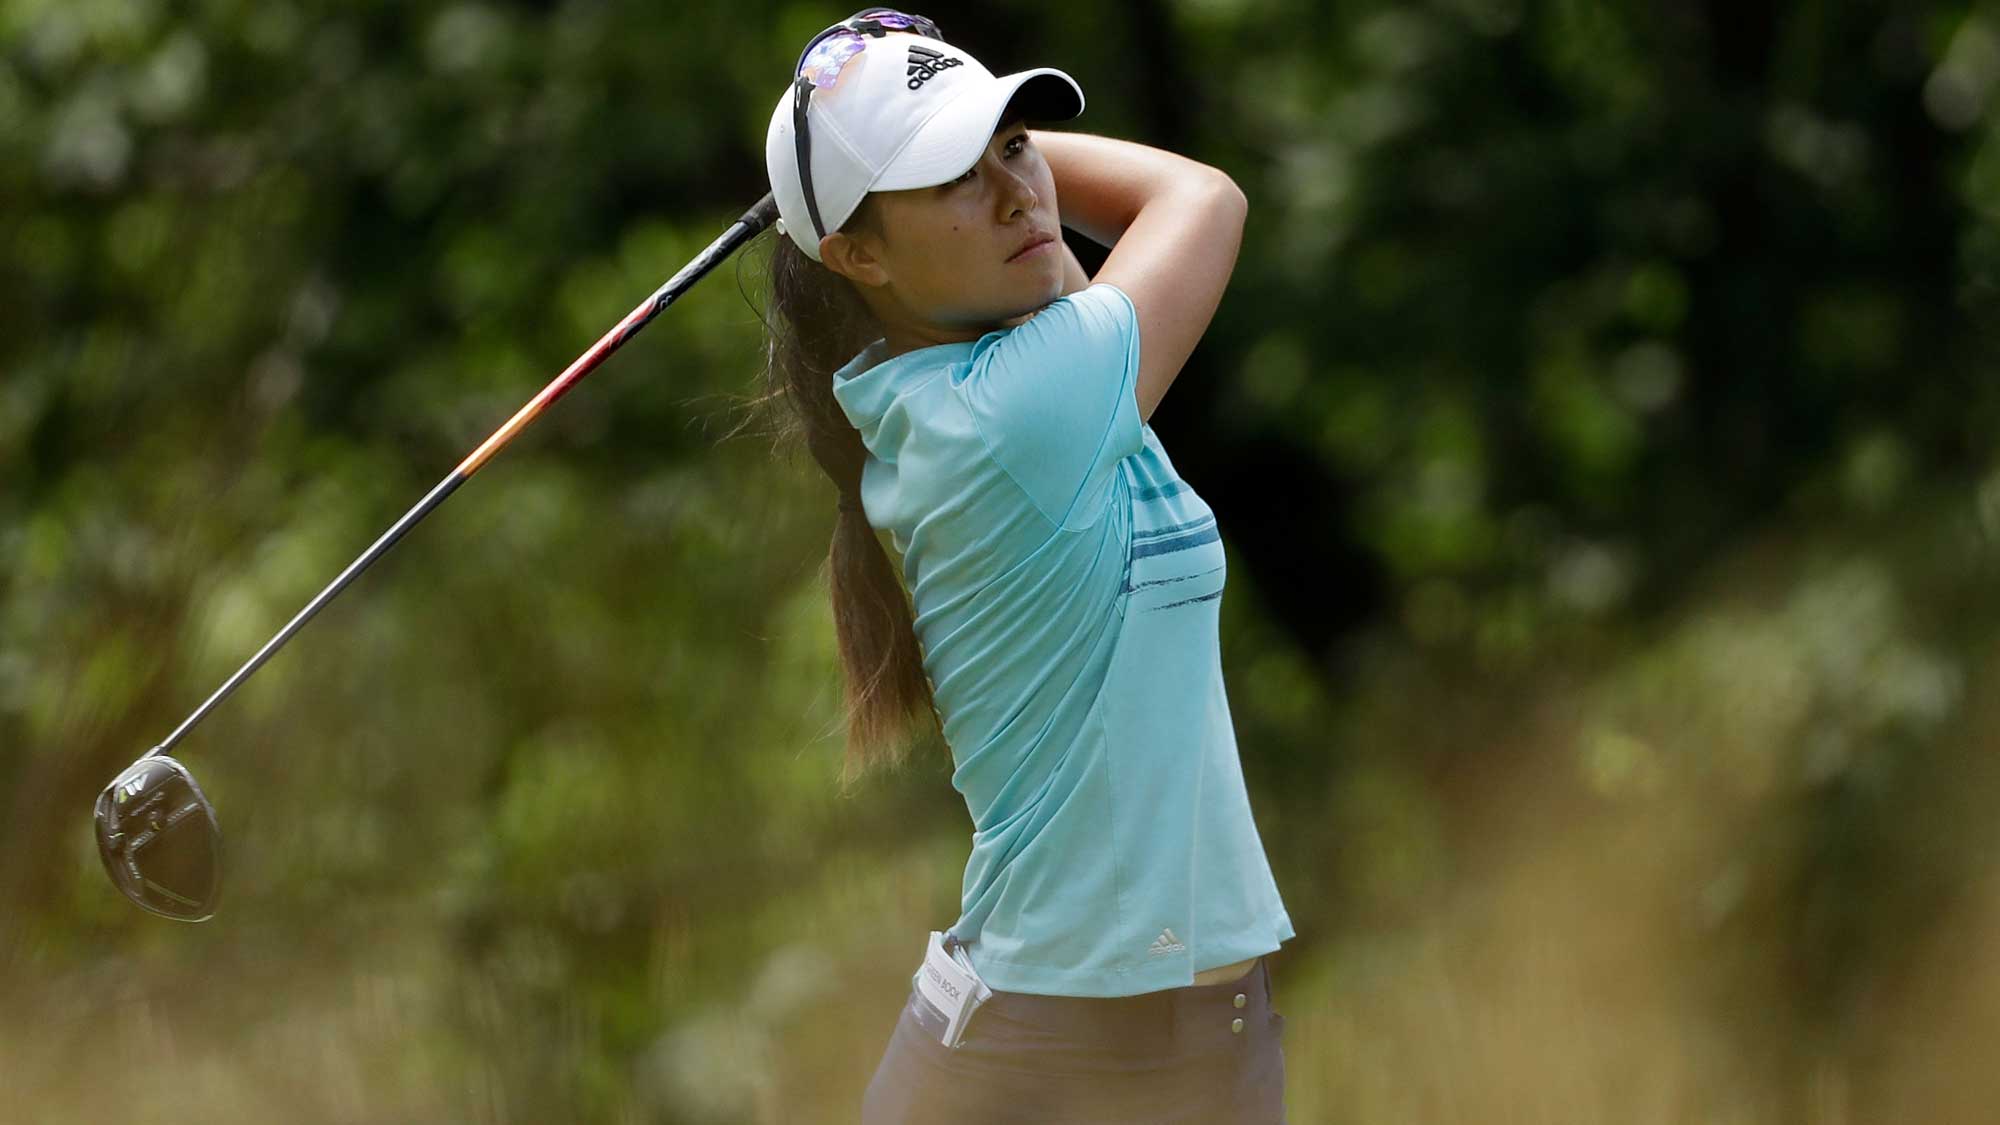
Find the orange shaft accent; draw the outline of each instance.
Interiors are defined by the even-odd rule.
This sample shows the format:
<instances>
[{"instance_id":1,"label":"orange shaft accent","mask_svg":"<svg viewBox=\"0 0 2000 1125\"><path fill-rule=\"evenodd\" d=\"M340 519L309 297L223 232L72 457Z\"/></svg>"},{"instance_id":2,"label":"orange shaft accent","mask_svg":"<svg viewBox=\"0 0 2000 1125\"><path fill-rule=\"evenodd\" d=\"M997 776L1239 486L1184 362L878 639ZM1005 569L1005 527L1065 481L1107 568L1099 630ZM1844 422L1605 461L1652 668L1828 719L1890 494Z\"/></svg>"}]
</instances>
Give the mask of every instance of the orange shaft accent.
<instances>
[{"instance_id":1,"label":"orange shaft accent","mask_svg":"<svg viewBox=\"0 0 2000 1125\"><path fill-rule=\"evenodd\" d=\"M589 373L621 344L629 327L650 311L654 301L651 297L631 312L525 405L462 462L455 471L465 477L469 477L585 375Z\"/></svg>"}]
</instances>

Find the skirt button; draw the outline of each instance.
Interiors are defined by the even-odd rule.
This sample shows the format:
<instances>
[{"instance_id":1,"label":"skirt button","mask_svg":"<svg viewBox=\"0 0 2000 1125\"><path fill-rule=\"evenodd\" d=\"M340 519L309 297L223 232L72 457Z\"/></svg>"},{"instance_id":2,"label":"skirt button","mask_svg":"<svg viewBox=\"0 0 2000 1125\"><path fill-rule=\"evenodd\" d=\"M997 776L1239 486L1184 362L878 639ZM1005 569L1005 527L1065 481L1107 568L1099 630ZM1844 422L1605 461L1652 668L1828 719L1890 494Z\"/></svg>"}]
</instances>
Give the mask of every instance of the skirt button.
<instances>
[{"instance_id":1,"label":"skirt button","mask_svg":"<svg viewBox=\"0 0 2000 1125\"><path fill-rule=\"evenodd\" d=\"M1233 1003L1236 1008L1241 1009L1245 1007L1247 1002L1247 995L1243 993L1237 993L1233 999Z\"/></svg>"},{"instance_id":2,"label":"skirt button","mask_svg":"<svg viewBox=\"0 0 2000 1125\"><path fill-rule=\"evenodd\" d=\"M1243 1030L1245 1025L1243 1019L1239 1017L1232 1020L1231 1025L1231 1031L1235 1034L1240 1034Z\"/></svg>"}]
</instances>

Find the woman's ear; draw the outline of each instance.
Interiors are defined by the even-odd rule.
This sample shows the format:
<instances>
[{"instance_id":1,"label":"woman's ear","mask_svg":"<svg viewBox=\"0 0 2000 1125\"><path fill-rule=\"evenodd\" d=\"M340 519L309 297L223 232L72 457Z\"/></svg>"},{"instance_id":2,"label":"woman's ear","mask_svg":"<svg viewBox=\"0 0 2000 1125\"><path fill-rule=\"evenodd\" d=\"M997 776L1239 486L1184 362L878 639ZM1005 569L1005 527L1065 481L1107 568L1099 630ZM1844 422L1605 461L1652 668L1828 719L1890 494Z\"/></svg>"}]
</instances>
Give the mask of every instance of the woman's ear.
<instances>
[{"instance_id":1,"label":"woman's ear","mask_svg":"<svg viewBox=\"0 0 2000 1125\"><path fill-rule=\"evenodd\" d=\"M888 284L891 276L882 257L879 241L867 234L851 235L842 231L835 231L823 237L819 246L822 264L837 274L863 286L880 288Z\"/></svg>"}]
</instances>

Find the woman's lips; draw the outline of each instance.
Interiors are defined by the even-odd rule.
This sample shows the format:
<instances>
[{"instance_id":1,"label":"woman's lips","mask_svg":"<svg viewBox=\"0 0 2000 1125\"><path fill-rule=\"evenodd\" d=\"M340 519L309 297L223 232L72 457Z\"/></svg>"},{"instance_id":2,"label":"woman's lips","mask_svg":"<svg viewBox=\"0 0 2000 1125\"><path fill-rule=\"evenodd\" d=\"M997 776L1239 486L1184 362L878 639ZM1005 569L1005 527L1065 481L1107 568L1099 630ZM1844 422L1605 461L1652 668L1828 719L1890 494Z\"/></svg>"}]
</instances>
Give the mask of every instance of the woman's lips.
<instances>
[{"instance_id":1,"label":"woman's lips","mask_svg":"<svg viewBox=\"0 0 2000 1125\"><path fill-rule=\"evenodd\" d=\"M1031 243L1006 260L1010 263L1028 260L1052 251L1057 244L1058 240L1052 236L1045 236L1040 239Z\"/></svg>"}]
</instances>

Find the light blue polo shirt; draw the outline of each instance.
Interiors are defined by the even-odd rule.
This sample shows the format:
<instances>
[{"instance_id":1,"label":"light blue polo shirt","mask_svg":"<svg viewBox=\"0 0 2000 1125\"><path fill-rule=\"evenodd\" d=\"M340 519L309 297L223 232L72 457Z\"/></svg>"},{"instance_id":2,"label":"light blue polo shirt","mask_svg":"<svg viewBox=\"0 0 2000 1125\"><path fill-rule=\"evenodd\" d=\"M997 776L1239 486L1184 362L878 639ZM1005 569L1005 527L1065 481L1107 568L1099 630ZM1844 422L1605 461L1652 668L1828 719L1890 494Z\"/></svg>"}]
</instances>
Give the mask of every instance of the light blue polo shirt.
<instances>
[{"instance_id":1,"label":"light blue polo shirt","mask_svg":"<svg viewBox=\"0 0 2000 1125\"><path fill-rule=\"evenodd\" d=\"M1252 819L1220 667L1218 621L1227 567L1214 513L1179 475L1136 404L1139 334L1131 300L1113 285L1096 284L1048 305L1025 324L964 343L926 347L885 360L880 340L835 374L835 397L868 446L861 493L870 524L891 532L913 600L918 637L974 832L955 931L987 984L1008 992L1115 997L1190 985L1194 972L1271 952L1294 934Z\"/></svg>"}]
</instances>

